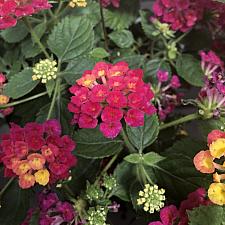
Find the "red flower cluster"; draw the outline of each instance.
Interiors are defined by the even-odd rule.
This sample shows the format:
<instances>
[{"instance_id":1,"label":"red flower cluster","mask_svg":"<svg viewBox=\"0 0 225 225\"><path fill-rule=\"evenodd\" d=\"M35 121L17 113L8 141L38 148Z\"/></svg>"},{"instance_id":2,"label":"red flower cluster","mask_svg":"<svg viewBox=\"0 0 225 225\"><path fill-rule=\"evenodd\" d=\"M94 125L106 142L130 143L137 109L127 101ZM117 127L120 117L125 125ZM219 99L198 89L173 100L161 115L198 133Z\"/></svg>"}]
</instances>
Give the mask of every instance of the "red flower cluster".
<instances>
[{"instance_id":1,"label":"red flower cluster","mask_svg":"<svg viewBox=\"0 0 225 225\"><path fill-rule=\"evenodd\" d=\"M48 2L48 0L0 0L0 29L4 29L15 26L17 22L18 19L25 16L31 15L40 11L41 10L50 8L51 6Z\"/></svg>"},{"instance_id":2,"label":"red flower cluster","mask_svg":"<svg viewBox=\"0 0 225 225\"><path fill-rule=\"evenodd\" d=\"M120 0L101 0L101 3L103 7L107 7L111 5L116 8L119 8L120 4Z\"/></svg>"},{"instance_id":3,"label":"red flower cluster","mask_svg":"<svg viewBox=\"0 0 225 225\"><path fill-rule=\"evenodd\" d=\"M69 177L69 169L76 164L76 157L71 153L75 147L75 143L71 140L69 136L61 136L61 127L57 120L49 120L42 124L39 124L34 122L26 124L24 128L21 127L15 124L11 124L10 133L2 135L2 140L0 144L1 161L2 161L5 167L5 176L19 176L19 186L24 189L32 187L36 182L44 186L49 183L53 183L59 180L64 179Z\"/></svg>"},{"instance_id":4,"label":"red flower cluster","mask_svg":"<svg viewBox=\"0 0 225 225\"><path fill-rule=\"evenodd\" d=\"M1 72L0 75L0 105L4 105L8 103L10 99L8 96L3 95L3 88L6 82L6 79L5 74L4 76ZM0 110L0 114L3 114L1 115L6 116L12 113L13 111L13 107L7 107L9 108L1 109Z\"/></svg>"},{"instance_id":5,"label":"red flower cluster","mask_svg":"<svg viewBox=\"0 0 225 225\"><path fill-rule=\"evenodd\" d=\"M144 114L152 115L156 110L150 101L154 96L152 91L150 85L144 83L142 78L143 76L143 71L139 69L130 70L126 62L119 62L114 65L99 61L91 71L85 71L81 78L77 80L75 85L70 88L70 92L75 96L72 96L71 101L68 106L69 111L74 113L73 124L79 123L78 124L80 128L95 128L98 123L98 117L101 115L100 129L104 136L108 138L115 138L120 132L122 128L121 120L124 116L125 121L129 126L136 127L144 125Z\"/></svg>"}]
</instances>

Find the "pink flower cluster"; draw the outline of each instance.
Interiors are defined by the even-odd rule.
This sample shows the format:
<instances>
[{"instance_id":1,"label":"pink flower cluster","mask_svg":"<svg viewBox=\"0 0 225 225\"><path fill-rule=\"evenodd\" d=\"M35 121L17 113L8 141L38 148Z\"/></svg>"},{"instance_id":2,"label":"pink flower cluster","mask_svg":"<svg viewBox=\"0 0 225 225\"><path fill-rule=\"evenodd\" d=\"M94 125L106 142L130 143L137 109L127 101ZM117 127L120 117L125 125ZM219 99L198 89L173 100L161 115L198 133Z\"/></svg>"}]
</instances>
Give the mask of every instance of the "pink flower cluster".
<instances>
[{"instance_id":1,"label":"pink flower cluster","mask_svg":"<svg viewBox=\"0 0 225 225\"><path fill-rule=\"evenodd\" d=\"M126 62L119 62L113 65L103 62L98 62L93 69L94 70L85 71L81 78L77 80L75 85L70 88L70 92L75 96L71 96L71 101L68 106L69 111L74 113L73 124L79 123L78 124L80 128L95 128L98 124L98 119L100 115L101 117L100 130L106 138L115 138L120 132L122 128L121 121L123 117L127 125L134 127L144 126L144 114L151 115L156 111L150 101L153 99L154 95L151 89L150 85L144 83L142 78L143 76L143 71L139 69L130 70Z\"/></svg>"},{"instance_id":2,"label":"pink flower cluster","mask_svg":"<svg viewBox=\"0 0 225 225\"><path fill-rule=\"evenodd\" d=\"M210 30L217 31L223 28L225 24L224 20L225 16L225 7L222 3L210 0L155 0L153 7L153 11L156 17L157 17L163 22L170 24L172 29L181 31L185 32L191 29L197 22L201 21L206 18L207 19L206 23Z\"/></svg>"},{"instance_id":3,"label":"pink flower cluster","mask_svg":"<svg viewBox=\"0 0 225 225\"><path fill-rule=\"evenodd\" d=\"M10 133L2 135L2 139L0 145L0 151L1 155L0 159L3 163L5 167L5 176L19 176L19 186L24 189L32 187L36 183L44 186L50 183L53 183L59 180L64 179L69 177L69 169L76 164L77 159L72 153L75 147L75 144L69 136L61 136L61 127L57 120L48 120L42 124L34 123L36 122L27 123L24 128L21 127L15 124L11 124Z\"/></svg>"},{"instance_id":4,"label":"pink flower cluster","mask_svg":"<svg viewBox=\"0 0 225 225\"><path fill-rule=\"evenodd\" d=\"M202 19L203 11L203 7L199 3L200 0L156 0L154 3L153 7L153 11L155 15L156 16L164 22L171 24L171 28L174 30L179 30L183 32L185 32L192 28L196 23L198 20Z\"/></svg>"},{"instance_id":5,"label":"pink flower cluster","mask_svg":"<svg viewBox=\"0 0 225 225\"><path fill-rule=\"evenodd\" d=\"M31 15L40 11L41 10L47 9L51 7L51 6L48 2L48 0L0 0L0 29L4 29L15 26L16 24L18 19L25 16Z\"/></svg>"},{"instance_id":6,"label":"pink flower cluster","mask_svg":"<svg viewBox=\"0 0 225 225\"><path fill-rule=\"evenodd\" d=\"M3 88L6 82L6 76L1 73L0 74L0 106L8 103L10 99L8 96L3 95ZM4 115L2 116L7 116L11 114L13 111L13 107L7 107L9 108L1 109L0 110L0 114Z\"/></svg>"},{"instance_id":7,"label":"pink flower cluster","mask_svg":"<svg viewBox=\"0 0 225 225\"><path fill-rule=\"evenodd\" d=\"M101 0L101 2L102 6L106 8L107 7L111 5L116 8L119 8L120 4L120 0Z\"/></svg>"},{"instance_id":8,"label":"pink flower cluster","mask_svg":"<svg viewBox=\"0 0 225 225\"><path fill-rule=\"evenodd\" d=\"M73 206L69 203L60 201L56 193L51 192L49 193L43 193L39 194L38 199L38 211L40 212L39 221L38 225L43 225L64 224L64 223L68 224L74 220L75 216L75 212ZM27 214L26 218L21 225L29 225L33 214L35 211L34 209L30 209Z\"/></svg>"},{"instance_id":9,"label":"pink flower cluster","mask_svg":"<svg viewBox=\"0 0 225 225\"><path fill-rule=\"evenodd\" d=\"M189 194L187 199L181 202L179 209L174 205L170 205L163 208L160 212L160 217L161 221L158 221L149 223L149 225L170 225L174 224L183 225L188 225L188 219L187 210L191 210L202 205L208 205L212 204L211 201L207 200L206 197L206 191L202 188L200 188L196 190L196 191Z\"/></svg>"},{"instance_id":10,"label":"pink flower cluster","mask_svg":"<svg viewBox=\"0 0 225 225\"><path fill-rule=\"evenodd\" d=\"M181 86L180 80L179 80L178 76L174 75L173 75L171 79L169 81L169 74L167 71L159 70L157 72L158 85L154 88L155 97L155 101L158 109L158 114L161 120L165 120L168 115L172 112L173 112L176 106L179 105L182 94L178 94L175 90Z\"/></svg>"}]
</instances>

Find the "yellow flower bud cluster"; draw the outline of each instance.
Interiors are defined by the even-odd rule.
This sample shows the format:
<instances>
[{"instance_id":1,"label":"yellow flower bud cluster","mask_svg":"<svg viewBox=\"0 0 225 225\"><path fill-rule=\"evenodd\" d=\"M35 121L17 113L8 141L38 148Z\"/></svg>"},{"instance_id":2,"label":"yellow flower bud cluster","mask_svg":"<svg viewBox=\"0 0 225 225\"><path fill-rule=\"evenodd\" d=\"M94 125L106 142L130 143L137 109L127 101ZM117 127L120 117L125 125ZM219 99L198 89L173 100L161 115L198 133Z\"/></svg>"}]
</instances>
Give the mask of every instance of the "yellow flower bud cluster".
<instances>
[{"instance_id":1,"label":"yellow flower bud cluster","mask_svg":"<svg viewBox=\"0 0 225 225\"><path fill-rule=\"evenodd\" d=\"M150 213L154 213L156 211L160 211L160 209L164 207L165 195L165 190L163 189L159 189L157 185L155 185L151 186L150 184L146 184L144 188L144 190L139 192L139 197L141 197L137 199L137 204L139 205L143 205L144 212L145 211Z\"/></svg>"},{"instance_id":2,"label":"yellow flower bud cluster","mask_svg":"<svg viewBox=\"0 0 225 225\"><path fill-rule=\"evenodd\" d=\"M69 6L73 8L76 7L86 7L87 5L87 4L86 0L71 0L69 4Z\"/></svg>"},{"instance_id":3,"label":"yellow flower bud cluster","mask_svg":"<svg viewBox=\"0 0 225 225\"><path fill-rule=\"evenodd\" d=\"M57 65L56 61L55 61L48 59L43 59L45 60L40 60L40 62L36 64L35 65L33 69L33 74L32 79L35 80L41 80L42 83L47 83L47 81L54 79L56 79L57 75L57 69L56 65Z\"/></svg>"}]
</instances>

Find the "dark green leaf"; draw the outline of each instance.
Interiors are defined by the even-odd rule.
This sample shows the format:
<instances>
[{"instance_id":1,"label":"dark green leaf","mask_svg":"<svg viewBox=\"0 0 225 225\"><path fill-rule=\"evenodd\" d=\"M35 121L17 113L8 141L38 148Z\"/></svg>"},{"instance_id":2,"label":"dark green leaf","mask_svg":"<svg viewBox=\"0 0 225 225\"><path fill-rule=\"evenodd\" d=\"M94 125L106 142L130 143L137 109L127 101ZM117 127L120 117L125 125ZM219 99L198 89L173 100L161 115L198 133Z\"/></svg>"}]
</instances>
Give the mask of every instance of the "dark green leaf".
<instances>
[{"instance_id":1,"label":"dark green leaf","mask_svg":"<svg viewBox=\"0 0 225 225\"><path fill-rule=\"evenodd\" d=\"M114 63L121 61L125 61L130 65L128 66L132 69L143 67L145 62L145 57L142 55L129 55L131 56L127 56L119 58L117 57L114 61Z\"/></svg>"},{"instance_id":2,"label":"dark green leaf","mask_svg":"<svg viewBox=\"0 0 225 225\"><path fill-rule=\"evenodd\" d=\"M102 158L107 157L113 155L117 153L121 150L123 146L123 142L121 139L117 138L112 140L110 139L105 138L99 130L99 127L98 127L94 129L82 129L76 132L73 137L77 144L76 151L78 153L76 154L85 158Z\"/></svg>"},{"instance_id":3,"label":"dark green leaf","mask_svg":"<svg viewBox=\"0 0 225 225\"><path fill-rule=\"evenodd\" d=\"M26 27L23 22L19 22L16 26L8 29L2 30L0 36L1 34L1 36L6 42L10 43L14 43L19 42L25 38L27 36L28 32L27 28Z\"/></svg>"},{"instance_id":4,"label":"dark green leaf","mask_svg":"<svg viewBox=\"0 0 225 225\"><path fill-rule=\"evenodd\" d=\"M143 29L146 36L151 39L155 39L155 38L152 34L155 30L154 26L151 24L150 23L150 19L149 21L150 16L148 12L140 10L141 20L142 29Z\"/></svg>"},{"instance_id":5,"label":"dark green leaf","mask_svg":"<svg viewBox=\"0 0 225 225\"><path fill-rule=\"evenodd\" d=\"M143 163L146 165L151 166L158 163L159 162L165 159L165 157L163 157L160 155L154 152L148 152L150 153L144 154L143 159Z\"/></svg>"},{"instance_id":6,"label":"dark green leaf","mask_svg":"<svg viewBox=\"0 0 225 225\"><path fill-rule=\"evenodd\" d=\"M125 157L124 160L130 163L134 164L138 164L142 162L142 155L141 155L137 153L132 153L134 154L131 154Z\"/></svg>"},{"instance_id":7,"label":"dark green leaf","mask_svg":"<svg viewBox=\"0 0 225 225\"><path fill-rule=\"evenodd\" d=\"M139 197L139 191L143 189L142 185L138 182L138 180L134 181L133 181L131 185L129 190L130 196L130 198L132 202L133 206L136 211L139 209L137 208L141 208L137 205L137 200Z\"/></svg>"},{"instance_id":8,"label":"dark green leaf","mask_svg":"<svg viewBox=\"0 0 225 225\"><path fill-rule=\"evenodd\" d=\"M127 126L126 130L127 130L128 137L134 146L141 151L143 151L143 149L152 144L156 139L158 135L159 131L159 126L158 117L155 115L151 116L146 116L144 126L135 128L133 127Z\"/></svg>"},{"instance_id":9,"label":"dark green leaf","mask_svg":"<svg viewBox=\"0 0 225 225\"><path fill-rule=\"evenodd\" d=\"M4 94L14 99L20 98L21 97L25 95L31 91L36 87L39 82L40 81L33 81L32 79L32 75L33 73L31 68L27 68L15 75L11 78L7 84L4 89Z\"/></svg>"},{"instance_id":10,"label":"dark green leaf","mask_svg":"<svg viewBox=\"0 0 225 225\"><path fill-rule=\"evenodd\" d=\"M76 80L80 78L85 70L89 70L93 68L95 64L95 60L87 57L83 58L79 58L74 60L70 62L69 63L65 70L62 74L63 78L65 79L68 84L75 84Z\"/></svg>"},{"instance_id":11,"label":"dark green leaf","mask_svg":"<svg viewBox=\"0 0 225 225\"><path fill-rule=\"evenodd\" d=\"M109 56L109 53L103 48L96 48L94 49L90 52L90 56L94 58L103 59Z\"/></svg>"},{"instance_id":12,"label":"dark green leaf","mask_svg":"<svg viewBox=\"0 0 225 225\"><path fill-rule=\"evenodd\" d=\"M126 30L121 30L119 31L115 31L109 34L109 37L118 47L123 48L127 48L131 47L131 46L134 42L133 34L130 31Z\"/></svg>"},{"instance_id":13,"label":"dark green leaf","mask_svg":"<svg viewBox=\"0 0 225 225\"><path fill-rule=\"evenodd\" d=\"M191 55L187 54L182 54L184 55L179 56L176 63L176 67L178 75L188 82L194 86L200 87L204 85L204 75L200 65L200 61L195 58Z\"/></svg>"},{"instance_id":14,"label":"dark green leaf","mask_svg":"<svg viewBox=\"0 0 225 225\"><path fill-rule=\"evenodd\" d=\"M188 211L189 221L188 225L224 225L225 223L225 208L217 205L210 205L208 206L201 206Z\"/></svg>"},{"instance_id":15,"label":"dark green leaf","mask_svg":"<svg viewBox=\"0 0 225 225\"><path fill-rule=\"evenodd\" d=\"M42 37L45 33L47 28L47 26L46 22L43 22L39 24L34 27L34 31L40 40ZM33 42L33 43L37 43L36 42L33 38L32 36Z\"/></svg>"},{"instance_id":16,"label":"dark green leaf","mask_svg":"<svg viewBox=\"0 0 225 225\"><path fill-rule=\"evenodd\" d=\"M89 19L82 17L74 17L70 16L64 18L61 22L56 25L53 30L49 37L48 41L48 45L50 49L62 62L72 60L83 55L87 53L92 49L94 42L94 31L91 23Z\"/></svg>"},{"instance_id":17,"label":"dark green leaf","mask_svg":"<svg viewBox=\"0 0 225 225\"><path fill-rule=\"evenodd\" d=\"M49 80L46 84L46 89L48 93L48 94L50 98L52 94L55 86L55 80L51 79L53 80Z\"/></svg>"},{"instance_id":18,"label":"dark green leaf","mask_svg":"<svg viewBox=\"0 0 225 225\"><path fill-rule=\"evenodd\" d=\"M26 39L28 40L24 40L21 45L22 54L23 54L25 58L31 58L36 56L41 53L41 50L38 45L34 44L33 43L31 39Z\"/></svg>"}]
</instances>

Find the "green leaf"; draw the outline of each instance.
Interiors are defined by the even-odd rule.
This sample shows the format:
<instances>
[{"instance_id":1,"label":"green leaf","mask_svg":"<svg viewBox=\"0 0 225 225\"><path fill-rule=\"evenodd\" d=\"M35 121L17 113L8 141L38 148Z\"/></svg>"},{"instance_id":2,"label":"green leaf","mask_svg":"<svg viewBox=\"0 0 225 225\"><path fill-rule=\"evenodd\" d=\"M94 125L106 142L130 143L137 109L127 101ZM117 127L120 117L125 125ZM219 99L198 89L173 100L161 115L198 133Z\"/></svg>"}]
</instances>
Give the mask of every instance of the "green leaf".
<instances>
[{"instance_id":1,"label":"green leaf","mask_svg":"<svg viewBox=\"0 0 225 225\"><path fill-rule=\"evenodd\" d=\"M54 27L52 32L49 37L48 42L49 49L59 58L62 62L72 60L83 55L87 53L92 49L94 42L94 31L90 20L84 17L77 17L67 16L59 23Z\"/></svg>"},{"instance_id":2,"label":"green leaf","mask_svg":"<svg viewBox=\"0 0 225 225\"><path fill-rule=\"evenodd\" d=\"M156 179L158 184L166 189L168 193L172 196L177 200L185 198L187 194L195 190L199 187L208 187L209 183L209 176L202 174L195 169L193 162L193 158L200 150L205 149L205 145L194 140L189 138L187 138L177 142L170 148L160 155L166 157L166 159L162 161L158 162L158 164L153 166L152 168L155 174Z\"/></svg>"},{"instance_id":3,"label":"green leaf","mask_svg":"<svg viewBox=\"0 0 225 225\"><path fill-rule=\"evenodd\" d=\"M19 22L16 26L8 29L3 30L0 34L1 36L6 42L11 43L15 43L19 42L25 38L28 34L28 31L24 23L23 22Z\"/></svg>"},{"instance_id":4,"label":"green leaf","mask_svg":"<svg viewBox=\"0 0 225 225\"><path fill-rule=\"evenodd\" d=\"M224 225L225 223L225 208L220 206L214 205L210 205L208 206L201 206L188 211L189 223L187 224L192 225Z\"/></svg>"},{"instance_id":5,"label":"green leaf","mask_svg":"<svg viewBox=\"0 0 225 225\"><path fill-rule=\"evenodd\" d=\"M99 127L98 127L94 129L82 129L76 132L73 137L77 144L76 150L76 154L85 158L101 158L108 157L117 153L121 150L123 146L123 142L121 139L117 138L112 140L110 139L105 138L99 130Z\"/></svg>"},{"instance_id":6,"label":"green leaf","mask_svg":"<svg viewBox=\"0 0 225 225\"><path fill-rule=\"evenodd\" d=\"M40 40L42 37L45 33L47 28L47 26L46 22L43 22L39 24L34 27L34 31ZM32 36L33 42L33 43L37 43L36 42L33 38Z\"/></svg>"},{"instance_id":7,"label":"green leaf","mask_svg":"<svg viewBox=\"0 0 225 225\"><path fill-rule=\"evenodd\" d=\"M123 163L118 164L114 172L114 175L117 181L117 183L118 185L116 190L115 191L114 195L118 197L124 201L130 201L130 195L129 191L131 183L132 180L136 179L135 170L135 166L125 161L121 162Z\"/></svg>"},{"instance_id":8,"label":"green leaf","mask_svg":"<svg viewBox=\"0 0 225 225\"><path fill-rule=\"evenodd\" d=\"M139 191L143 189L142 185L140 184L138 180L134 180L136 181L133 181L130 187L129 192L131 201L133 206L136 211L139 210L137 209L141 207L137 205L137 200L139 197Z\"/></svg>"},{"instance_id":9,"label":"green leaf","mask_svg":"<svg viewBox=\"0 0 225 225\"><path fill-rule=\"evenodd\" d=\"M126 128L128 136L128 137L134 146L141 151L143 151L143 149L152 144L156 139L158 135L159 131L159 126L158 117L155 115L151 116L146 116L144 126L135 128L133 127L127 126Z\"/></svg>"},{"instance_id":10,"label":"green leaf","mask_svg":"<svg viewBox=\"0 0 225 225\"><path fill-rule=\"evenodd\" d=\"M176 62L176 67L178 75L188 82L189 83L194 86L201 87L204 85L204 75L202 70L200 64L199 60L198 60L191 55L187 54L182 54L184 55L179 56Z\"/></svg>"},{"instance_id":11,"label":"green leaf","mask_svg":"<svg viewBox=\"0 0 225 225\"><path fill-rule=\"evenodd\" d=\"M205 120L201 121L203 120L198 121L198 124L200 128L201 136L202 134L202 139L206 141L207 139L208 134L213 130L224 130L225 128L225 118L221 117L222 118L214 119Z\"/></svg>"},{"instance_id":12,"label":"green leaf","mask_svg":"<svg viewBox=\"0 0 225 225\"><path fill-rule=\"evenodd\" d=\"M99 48L101 47L93 49L90 53L90 56L94 58L103 59L109 56L110 54L103 48Z\"/></svg>"},{"instance_id":13,"label":"green leaf","mask_svg":"<svg viewBox=\"0 0 225 225\"><path fill-rule=\"evenodd\" d=\"M140 9L141 21L142 28L146 36L151 39L155 39L155 38L152 34L155 30L154 26L151 24L150 23L150 19L149 21L150 16L149 14L151 13L141 10Z\"/></svg>"},{"instance_id":14,"label":"green leaf","mask_svg":"<svg viewBox=\"0 0 225 225\"><path fill-rule=\"evenodd\" d=\"M172 73L170 65L166 62L160 59L159 59L155 58L157 59L152 59L146 62L145 67L144 69L145 73L144 79L149 82L149 80L154 83L158 83L157 77L156 75L158 70L164 70L169 72L169 76Z\"/></svg>"},{"instance_id":15,"label":"green leaf","mask_svg":"<svg viewBox=\"0 0 225 225\"><path fill-rule=\"evenodd\" d=\"M48 93L48 94L50 98L52 94L55 86L55 80L49 80L46 84L46 89Z\"/></svg>"},{"instance_id":16,"label":"green leaf","mask_svg":"<svg viewBox=\"0 0 225 225\"><path fill-rule=\"evenodd\" d=\"M138 164L142 162L142 155L141 155L137 153L132 153L134 154L131 154L125 157L124 160L130 163L134 164Z\"/></svg>"},{"instance_id":17,"label":"green leaf","mask_svg":"<svg viewBox=\"0 0 225 225\"><path fill-rule=\"evenodd\" d=\"M133 69L143 67L145 63L145 57L142 55L140 55L136 54L138 55L133 55L121 57L122 58L117 57L114 61L114 63L121 61L125 61L129 64L129 68Z\"/></svg>"},{"instance_id":18,"label":"green leaf","mask_svg":"<svg viewBox=\"0 0 225 225\"><path fill-rule=\"evenodd\" d=\"M86 57L82 58L78 58L70 62L69 63L65 70L65 71L62 72L62 76L66 81L67 83L71 85L75 84L76 80L80 78L85 70L89 70L93 69L94 66L96 62L94 59Z\"/></svg>"},{"instance_id":19,"label":"green leaf","mask_svg":"<svg viewBox=\"0 0 225 225\"><path fill-rule=\"evenodd\" d=\"M143 158L143 162L145 165L152 166L155 164L156 164L161 161L165 159L165 157L163 157L160 155L154 152L150 152L146 154L144 154Z\"/></svg>"},{"instance_id":20,"label":"green leaf","mask_svg":"<svg viewBox=\"0 0 225 225\"><path fill-rule=\"evenodd\" d=\"M123 48L127 48L131 47L132 44L133 46L134 40L133 34L130 31L126 30L121 30L119 31L115 31L109 34L109 37L118 47Z\"/></svg>"},{"instance_id":21,"label":"green leaf","mask_svg":"<svg viewBox=\"0 0 225 225\"><path fill-rule=\"evenodd\" d=\"M26 39L28 40L24 40L21 45L21 49L22 53L23 54L25 58L32 58L38 55L42 52L39 46L35 44L34 45L31 39Z\"/></svg>"},{"instance_id":22,"label":"green leaf","mask_svg":"<svg viewBox=\"0 0 225 225\"><path fill-rule=\"evenodd\" d=\"M25 190L21 189L18 185L18 181L14 181L8 188L3 197L1 200L0 217L0 224L3 225L20 225L26 216L27 210L29 209L30 205L30 200L33 198L32 193L30 190Z\"/></svg>"},{"instance_id":23,"label":"green leaf","mask_svg":"<svg viewBox=\"0 0 225 225\"><path fill-rule=\"evenodd\" d=\"M110 10L106 9L104 11L104 16L106 24L106 26L112 29L113 30L122 30L128 28L136 18L136 17L138 14L139 5L139 1L137 0L132 0L132 4L131 5L130 0L124 0L120 2L120 7L115 9Z\"/></svg>"},{"instance_id":24,"label":"green leaf","mask_svg":"<svg viewBox=\"0 0 225 225\"><path fill-rule=\"evenodd\" d=\"M33 73L31 68L27 68L15 75L11 78L7 84L4 89L4 94L14 99L20 98L21 97L25 95L31 91L36 87L39 82L40 81L33 81L32 79L32 75Z\"/></svg>"}]
</instances>

